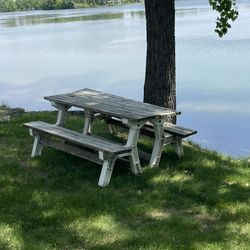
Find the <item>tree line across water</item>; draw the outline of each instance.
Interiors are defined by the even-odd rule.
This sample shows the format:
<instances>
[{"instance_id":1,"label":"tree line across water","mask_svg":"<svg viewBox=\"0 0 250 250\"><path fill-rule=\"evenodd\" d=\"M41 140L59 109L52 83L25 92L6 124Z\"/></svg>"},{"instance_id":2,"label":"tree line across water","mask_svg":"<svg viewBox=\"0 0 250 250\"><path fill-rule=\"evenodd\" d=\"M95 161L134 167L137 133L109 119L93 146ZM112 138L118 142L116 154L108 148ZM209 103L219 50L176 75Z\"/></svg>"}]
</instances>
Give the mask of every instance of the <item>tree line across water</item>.
<instances>
[{"instance_id":1,"label":"tree line across water","mask_svg":"<svg viewBox=\"0 0 250 250\"><path fill-rule=\"evenodd\" d=\"M24 11L27 10L45 10L64 9L83 8L87 7L106 6L122 4L127 3L131 3L142 2L142 0L0 0L0 12Z\"/></svg>"}]
</instances>

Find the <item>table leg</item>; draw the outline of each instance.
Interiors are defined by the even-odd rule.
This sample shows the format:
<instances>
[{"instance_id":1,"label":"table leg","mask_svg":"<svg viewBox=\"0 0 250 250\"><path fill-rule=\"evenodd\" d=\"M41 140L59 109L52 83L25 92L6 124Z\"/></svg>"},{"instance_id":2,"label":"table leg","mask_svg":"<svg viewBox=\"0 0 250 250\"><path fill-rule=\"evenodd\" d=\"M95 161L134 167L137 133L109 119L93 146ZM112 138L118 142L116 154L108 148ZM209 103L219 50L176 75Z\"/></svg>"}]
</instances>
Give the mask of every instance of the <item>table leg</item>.
<instances>
[{"instance_id":1,"label":"table leg","mask_svg":"<svg viewBox=\"0 0 250 250\"><path fill-rule=\"evenodd\" d=\"M59 109L58 112L58 114L56 124L58 126L64 127L65 125L66 118L66 114L67 110L63 109Z\"/></svg>"},{"instance_id":2,"label":"table leg","mask_svg":"<svg viewBox=\"0 0 250 250\"><path fill-rule=\"evenodd\" d=\"M85 120L83 132L84 135L91 134L92 132L92 128L94 119L94 115L93 112L89 111L90 110L86 110L84 111L85 115Z\"/></svg>"},{"instance_id":3,"label":"table leg","mask_svg":"<svg viewBox=\"0 0 250 250\"><path fill-rule=\"evenodd\" d=\"M32 150L31 157L33 158L37 156L41 156L41 155L43 148L42 144L40 142L40 135L34 135L35 136ZM33 136L33 130L31 128L30 131L30 135Z\"/></svg>"},{"instance_id":4,"label":"table leg","mask_svg":"<svg viewBox=\"0 0 250 250\"><path fill-rule=\"evenodd\" d=\"M173 145L174 150L178 157L179 157L183 156L184 152L183 151L182 139L177 139L177 140Z\"/></svg>"},{"instance_id":5,"label":"table leg","mask_svg":"<svg viewBox=\"0 0 250 250\"><path fill-rule=\"evenodd\" d=\"M65 126L66 116L66 114L68 110L70 107L70 106L58 104L56 103L52 103L52 107L53 106L58 109L58 111L57 120L55 125L63 127Z\"/></svg>"},{"instance_id":6,"label":"table leg","mask_svg":"<svg viewBox=\"0 0 250 250\"><path fill-rule=\"evenodd\" d=\"M111 124L108 124L108 126L110 134L115 134L116 133L116 129L115 125Z\"/></svg>"},{"instance_id":7,"label":"table leg","mask_svg":"<svg viewBox=\"0 0 250 250\"><path fill-rule=\"evenodd\" d=\"M140 162L137 145L139 139L140 129L145 123L146 122L137 122L126 120L124 119L122 122L129 126L129 130L127 142L125 146L128 147L132 148L132 151L130 156L129 157L130 165L132 173L136 175L141 173L141 167Z\"/></svg>"},{"instance_id":8,"label":"table leg","mask_svg":"<svg viewBox=\"0 0 250 250\"><path fill-rule=\"evenodd\" d=\"M165 120L160 119L156 119L152 121L151 121L154 125L155 136L155 140L153 150L150 161L150 167L158 167L161 157L164 145L164 131L163 122L164 124Z\"/></svg>"},{"instance_id":9,"label":"table leg","mask_svg":"<svg viewBox=\"0 0 250 250\"><path fill-rule=\"evenodd\" d=\"M101 171L101 175L100 175L98 184L100 187L104 187L108 185L110 181L114 166L115 160L116 159L105 159L103 163L102 169Z\"/></svg>"}]
</instances>

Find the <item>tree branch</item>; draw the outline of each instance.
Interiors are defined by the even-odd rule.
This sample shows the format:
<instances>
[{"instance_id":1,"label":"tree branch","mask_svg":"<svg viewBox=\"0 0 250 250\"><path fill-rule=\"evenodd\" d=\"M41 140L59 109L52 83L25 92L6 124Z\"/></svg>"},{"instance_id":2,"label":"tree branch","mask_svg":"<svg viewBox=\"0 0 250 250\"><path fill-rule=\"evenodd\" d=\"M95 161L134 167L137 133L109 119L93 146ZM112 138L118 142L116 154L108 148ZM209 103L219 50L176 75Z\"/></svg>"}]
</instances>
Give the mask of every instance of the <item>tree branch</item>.
<instances>
[{"instance_id":1,"label":"tree branch","mask_svg":"<svg viewBox=\"0 0 250 250\"><path fill-rule=\"evenodd\" d=\"M219 13L219 17L217 17L215 32L221 37L225 35L228 31L229 28L231 28L231 26L230 22L233 21L232 22L236 20L239 14L239 13L236 8L236 5L235 0L209 0L209 3L214 11L216 11Z\"/></svg>"}]
</instances>

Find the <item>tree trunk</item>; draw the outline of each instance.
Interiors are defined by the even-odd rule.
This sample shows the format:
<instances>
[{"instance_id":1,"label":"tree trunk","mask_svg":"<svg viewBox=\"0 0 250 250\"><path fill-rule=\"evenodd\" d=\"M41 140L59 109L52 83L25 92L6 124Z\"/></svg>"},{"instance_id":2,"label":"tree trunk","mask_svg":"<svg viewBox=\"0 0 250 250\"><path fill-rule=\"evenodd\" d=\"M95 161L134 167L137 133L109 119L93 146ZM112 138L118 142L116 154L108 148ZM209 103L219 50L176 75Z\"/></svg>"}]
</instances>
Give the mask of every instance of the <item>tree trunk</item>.
<instances>
[{"instance_id":1,"label":"tree trunk","mask_svg":"<svg viewBox=\"0 0 250 250\"><path fill-rule=\"evenodd\" d=\"M173 109L176 109L176 85L175 62L175 7L174 0L145 0L146 21L147 29L147 47L146 70L144 89L144 102L153 104Z\"/></svg>"}]
</instances>

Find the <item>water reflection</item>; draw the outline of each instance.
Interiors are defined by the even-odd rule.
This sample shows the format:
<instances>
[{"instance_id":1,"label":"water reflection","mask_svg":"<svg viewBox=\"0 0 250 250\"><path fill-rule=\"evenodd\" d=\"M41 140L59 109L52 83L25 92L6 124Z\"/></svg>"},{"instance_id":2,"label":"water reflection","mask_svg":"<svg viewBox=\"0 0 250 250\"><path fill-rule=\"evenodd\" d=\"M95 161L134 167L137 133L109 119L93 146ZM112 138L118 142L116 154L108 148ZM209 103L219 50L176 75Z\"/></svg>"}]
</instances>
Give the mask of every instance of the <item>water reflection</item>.
<instances>
[{"instance_id":1,"label":"water reflection","mask_svg":"<svg viewBox=\"0 0 250 250\"><path fill-rule=\"evenodd\" d=\"M145 17L145 13L143 5L135 5L134 4L135 8L128 8L127 12L126 10L122 9L122 13L120 9L113 7L112 11L108 10L111 8L99 8L89 11L92 9L73 10L69 10L73 13L66 12L65 10L51 11L31 11L23 12L11 13L4 15L0 13L0 26L9 28L13 27L44 24L59 23L75 22L88 21L93 21L115 19L127 19L140 18ZM192 16L200 14L202 12L208 12L208 9L201 6L197 6L196 8L184 8L177 3L176 16L179 17ZM209 7L206 4L205 7Z\"/></svg>"},{"instance_id":2,"label":"water reflection","mask_svg":"<svg viewBox=\"0 0 250 250\"><path fill-rule=\"evenodd\" d=\"M145 69L146 48L145 19L143 5L130 5L108 8L76 10L44 11L0 14L0 103L4 102L12 106L20 106L30 110L51 109L50 103L43 100L44 96L53 94L71 92L85 87L120 95L142 101ZM177 92L178 110L182 110L182 115L178 118L178 122L185 126L197 129L199 133L192 138L205 146L233 155L249 155L250 145L249 125L250 121L249 76L250 54L250 33L245 31L249 29L250 17L250 9L244 5L240 7L240 16L227 36L221 40L214 32L214 24L216 17L202 0L194 0L195 4L188 5L186 1L181 1L177 4L176 19Z\"/></svg>"},{"instance_id":3,"label":"water reflection","mask_svg":"<svg viewBox=\"0 0 250 250\"><path fill-rule=\"evenodd\" d=\"M207 13L209 10L206 8L192 8L184 9L180 8L182 9L177 9L176 12L176 17L183 17L192 16L196 16L202 13Z\"/></svg>"},{"instance_id":4,"label":"water reflection","mask_svg":"<svg viewBox=\"0 0 250 250\"><path fill-rule=\"evenodd\" d=\"M38 15L34 14L30 15L20 16L10 18L2 19L0 23L1 26L6 27L16 27L20 26L37 25L41 24L62 23L72 22L91 21L107 20L114 19L131 19L139 17L144 17L145 12L143 10L139 11L131 12L106 13L90 14L85 14L83 9L83 13L82 13L78 15L71 15L49 14L44 14Z\"/></svg>"}]
</instances>

